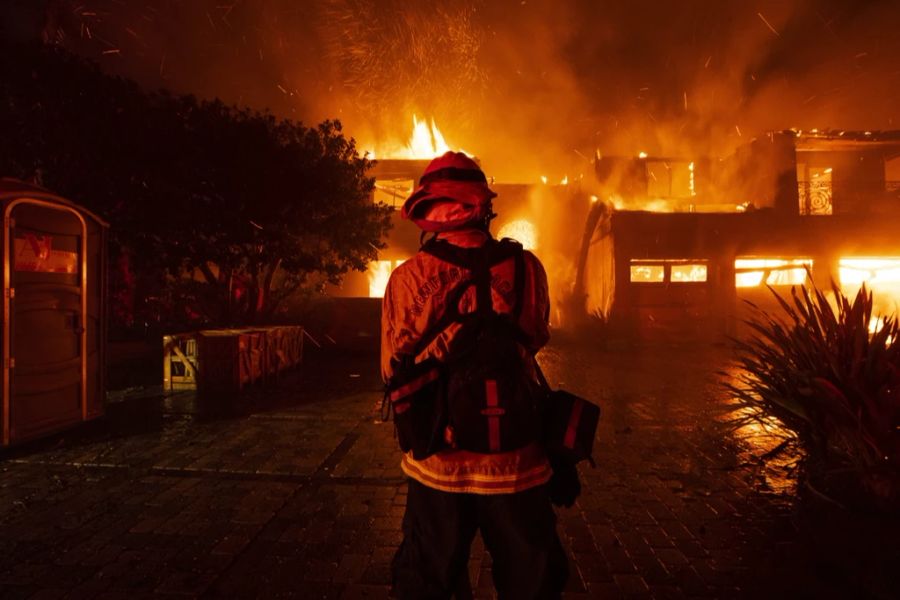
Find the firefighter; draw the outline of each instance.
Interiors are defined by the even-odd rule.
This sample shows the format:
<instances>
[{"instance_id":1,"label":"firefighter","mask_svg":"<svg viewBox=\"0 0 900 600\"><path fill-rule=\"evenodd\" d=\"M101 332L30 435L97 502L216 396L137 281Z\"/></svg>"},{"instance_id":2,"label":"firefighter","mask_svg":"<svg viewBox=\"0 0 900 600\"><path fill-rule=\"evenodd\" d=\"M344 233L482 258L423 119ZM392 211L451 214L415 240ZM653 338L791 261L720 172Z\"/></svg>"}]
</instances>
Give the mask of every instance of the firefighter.
<instances>
[{"instance_id":1,"label":"firefighter","mask_svg":"<svg viewBox=\"0 0 900 600\"><path fill-rule=\"evenodd\" d=\"M409 452L402 457L401 467L408 479L408 497L403 523L403 539L392 563L393 593L400 598L449 598L467 579L467 563L473 538L479 529L492 559L492 577L500 598L558 598L568 576L568 563L556 531L556 515L551 504L550 481L554 473L540 443L531 443L516 450L485 454L449 448L418 461ZM461 248L477 248L491 241L492 200L495 196L478 164L463 153L449 152L429 163L417 187L402 208L401 217L412 220L422 231ZM465 275L459 268L421 250L392 273L383 300L381 362L383 379L388 383L402 361L444 312L447 291ZM529 342L521 350L523 362L531 366L533 355L549 340L549 301L546 274L540 262L531 252L524 251L524 286L518 324ZM511 313L510 296L502 291L512 289L514 274L513 258L491 268L491 302L496 313ZM460 325L454 323L441 332L416 359L444 358ZM475 290L469 288L458 302L461 313L473 311L477 302ZM574 496L562 502L571 506ZM454 433L447 428L448 442Z\"/></svg>"}]
</instances>

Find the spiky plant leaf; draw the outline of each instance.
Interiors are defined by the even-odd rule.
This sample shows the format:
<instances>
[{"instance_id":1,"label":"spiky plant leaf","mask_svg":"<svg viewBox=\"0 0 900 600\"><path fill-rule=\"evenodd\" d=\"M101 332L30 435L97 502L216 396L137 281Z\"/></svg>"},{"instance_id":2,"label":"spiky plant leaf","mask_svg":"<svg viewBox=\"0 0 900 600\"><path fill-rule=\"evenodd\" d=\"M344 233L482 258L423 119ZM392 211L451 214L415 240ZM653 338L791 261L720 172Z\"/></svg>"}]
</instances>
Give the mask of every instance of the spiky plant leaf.
<instances>
[{"instance_id":1,"label":"spiky plant leaf","mask_svg":"<svg viewBox=\"0 0 900 600\"><path fill-rule=\"evenodd\" d=\"M884 317L875 331L869 332L875 306L872 293L863 285L851 300L832 282L831 297L813 284L794 288L787 299L770 287L779 309L776 315L748 302L752 315L745 323L750 331L748 336L735 342L741 375L733 376L726 386L746 415L759 420L768 414L778 417L803 440L812 459L830 469L854 469L861 473L879 472L881 478L886 464L900 483L900 441L898 435L900 414L900 323L895 315Z\"/></svg>"}]
</instances>

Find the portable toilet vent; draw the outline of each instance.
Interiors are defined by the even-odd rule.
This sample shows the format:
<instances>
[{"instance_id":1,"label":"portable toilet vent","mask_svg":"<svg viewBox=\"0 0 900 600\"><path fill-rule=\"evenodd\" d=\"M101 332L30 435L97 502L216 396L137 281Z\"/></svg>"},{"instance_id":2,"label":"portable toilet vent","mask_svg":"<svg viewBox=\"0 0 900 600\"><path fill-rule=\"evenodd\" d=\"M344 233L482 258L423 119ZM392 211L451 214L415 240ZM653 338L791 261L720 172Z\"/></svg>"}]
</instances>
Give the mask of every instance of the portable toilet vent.
<instances>
[{"instance_id":1,"label":"portable toilet vent","mask_svg":"<svg viewBox=\"0 0 900 600\"><path fill-rule=\"evenodd\" d=\"M6 446L58 431L101 415L103 411L105 390L106 310L106 246L107 224L90 212L44 189L10 179L0 179L0 206L3 212L2 240L3 244L2 397L2 445Z\"/></svg>"}]
</instances>

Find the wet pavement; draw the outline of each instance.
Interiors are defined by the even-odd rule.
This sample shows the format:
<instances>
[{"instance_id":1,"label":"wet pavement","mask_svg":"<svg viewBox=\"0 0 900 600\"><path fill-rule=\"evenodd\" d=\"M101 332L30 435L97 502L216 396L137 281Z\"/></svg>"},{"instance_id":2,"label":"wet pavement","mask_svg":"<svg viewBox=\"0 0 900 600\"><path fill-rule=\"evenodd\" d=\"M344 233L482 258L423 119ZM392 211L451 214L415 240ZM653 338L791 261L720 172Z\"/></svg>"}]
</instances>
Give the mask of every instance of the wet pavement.
<instances>
[{"instance_id":1,"label":"wet pavement","mask_svg":"<svg viewBox=\"0 0 900 600\"><path fill-rule=\"evenodd\" d=\"M82 430L0 455L0 598L135 598L168 595L199 597L387 598L391 558L399 540L406 491L391 426L378 420L380 397L376 356L369 354L342 355L310 350L306 364L271 391L253 391L229 402L213 398L199 405L191 394L136 398L111 405L108 418ZM596 469L581 465L584 492L574 507L559 510L559 529L574 566L566 598L685 597L845 597L856 592L846 581L822 566L795 526L791 473L770 469L753 459L771 442L732 434L722 425L730 409L717 372L727 368L730 352L726 346L614 347L557 342L540 355L550 382L600 402L604 411L595 448ZM490 559L477 539L468 570L477 598L491 598Z\"/></svg>"}]
</instances>

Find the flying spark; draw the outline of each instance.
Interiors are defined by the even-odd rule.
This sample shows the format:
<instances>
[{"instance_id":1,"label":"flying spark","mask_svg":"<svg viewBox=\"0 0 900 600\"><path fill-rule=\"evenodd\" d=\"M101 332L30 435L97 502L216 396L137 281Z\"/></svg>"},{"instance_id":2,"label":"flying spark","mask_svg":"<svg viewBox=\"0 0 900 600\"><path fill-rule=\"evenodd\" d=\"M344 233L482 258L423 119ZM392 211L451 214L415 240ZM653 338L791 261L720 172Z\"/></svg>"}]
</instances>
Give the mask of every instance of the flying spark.
<instances>
[{"instance_id":1,"label":"flying spark","mask_svg":"<svg viewBox=\"0 0 900 600\"><path fill-rule=\"evenodd\" d=\"M424 10L402 0L388 0L376 4L351 0L329 0L323 4L323 22L328 23L327 50L330 59L337 65L346 90L350 90L355 103L371 114L390 118L397 107L417 106L432 113L446 112L455 114L457 122L465 120L472 107L468 100L472 93L485 88L487 78L478 60L485 31L476 18L476 2L463 2L454 7Z\"/></svg>"},{"instance_id":2,"label":"flying spark","mask_svg":"<svg viewBox=\"0 0 900 600\"><path fill-rule=\"evenodd\" d=\"M775 35L780 37L780 35L778 31L768 22L764 15L760 12L757 13L759 17L764 23Z\"/></svg>"}]
</instances>

